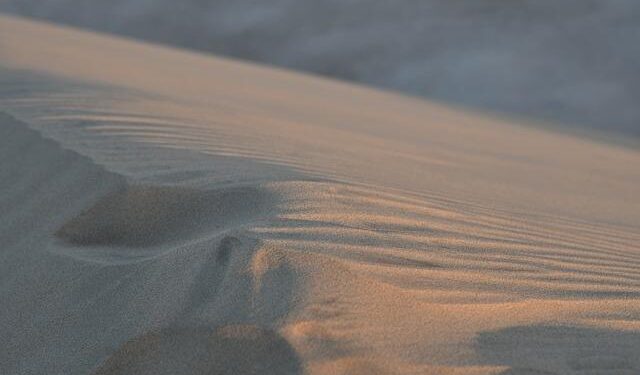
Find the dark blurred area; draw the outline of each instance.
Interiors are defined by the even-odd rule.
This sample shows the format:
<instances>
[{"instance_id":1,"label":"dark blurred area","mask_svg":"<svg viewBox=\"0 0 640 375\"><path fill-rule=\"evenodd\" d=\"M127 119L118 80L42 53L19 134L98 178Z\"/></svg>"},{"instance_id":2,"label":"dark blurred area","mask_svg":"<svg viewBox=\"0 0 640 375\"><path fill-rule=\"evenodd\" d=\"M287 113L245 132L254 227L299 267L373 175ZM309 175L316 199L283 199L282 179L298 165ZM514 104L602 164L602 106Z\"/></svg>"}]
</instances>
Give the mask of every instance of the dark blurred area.
<instances>
[{"instance_id":1,"label":"dark blurred area","mask_svg":"<svg viewBox=\"0 0 640 375\"><path fill-rule=\"evenodd\" d=\"M1 11L193 49L301 70L420 95L441 101L561 123L572 129L591 130L640 139L640 0L442 0L338 0L326 1L304 0L109 0L0 0Z\"/></svg>"}]
</instances>

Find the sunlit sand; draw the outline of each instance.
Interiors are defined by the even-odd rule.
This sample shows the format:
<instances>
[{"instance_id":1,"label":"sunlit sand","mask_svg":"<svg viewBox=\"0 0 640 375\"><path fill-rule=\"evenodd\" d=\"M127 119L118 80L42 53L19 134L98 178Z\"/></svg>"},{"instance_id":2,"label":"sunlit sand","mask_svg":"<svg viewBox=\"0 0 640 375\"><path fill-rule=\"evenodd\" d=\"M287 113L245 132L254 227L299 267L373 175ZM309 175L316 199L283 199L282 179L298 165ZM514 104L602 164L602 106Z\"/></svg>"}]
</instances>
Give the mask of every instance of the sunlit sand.
<instances>
[{"instance_id":1,"label":"sunlit sand","mask_svg":"<svg viewBox=\"0 0 640 375\"><path fill-rule=\"evenodd\" d=\"M543 374L638 374L640 367L640 155L636 150L542 130L529 125L345 83L0 15L0 373L5 374Z\"/></svg>"}]
</instances>

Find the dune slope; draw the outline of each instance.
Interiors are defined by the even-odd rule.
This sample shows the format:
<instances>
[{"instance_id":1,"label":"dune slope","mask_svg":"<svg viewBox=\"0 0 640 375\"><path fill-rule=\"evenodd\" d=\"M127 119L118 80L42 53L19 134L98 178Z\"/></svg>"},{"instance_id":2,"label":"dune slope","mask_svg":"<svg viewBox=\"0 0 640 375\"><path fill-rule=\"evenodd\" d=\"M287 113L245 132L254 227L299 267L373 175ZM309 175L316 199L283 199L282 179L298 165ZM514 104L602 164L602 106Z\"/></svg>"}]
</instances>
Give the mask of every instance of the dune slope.
<instances>
[{"instance_id":1,"label":"dune slope","mask_svg":"<svg viewBox=\"0 0 640 375\"><path fill-rule=\"evenodd\" d=\"M636 374L640 369L640 158L638 151L552 133L411 98L313 77L8 17L0 16L0 333L0 374L240 374Z\"/></svg>"}]
</instances>

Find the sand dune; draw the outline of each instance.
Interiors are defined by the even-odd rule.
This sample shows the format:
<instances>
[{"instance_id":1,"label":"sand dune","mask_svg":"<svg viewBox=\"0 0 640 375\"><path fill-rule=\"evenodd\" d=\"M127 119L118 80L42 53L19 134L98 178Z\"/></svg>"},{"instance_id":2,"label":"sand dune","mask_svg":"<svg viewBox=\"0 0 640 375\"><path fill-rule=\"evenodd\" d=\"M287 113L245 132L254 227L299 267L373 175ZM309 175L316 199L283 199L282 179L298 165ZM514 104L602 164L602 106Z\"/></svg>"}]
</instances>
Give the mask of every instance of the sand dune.
<instances>
[{"instance_id":1,"label":"sand dune","mask_svg":"<svg viewBox=\"0 0 640 375\"><path fill-rule=\"evenodd\" d=\"M0 177L0 337L0 373L15 374L493 374L634 374L640 371L640 169L639 151L546 131L424 101L327 80L38 23L0 16Z\"/></svg>"}]
</instances>

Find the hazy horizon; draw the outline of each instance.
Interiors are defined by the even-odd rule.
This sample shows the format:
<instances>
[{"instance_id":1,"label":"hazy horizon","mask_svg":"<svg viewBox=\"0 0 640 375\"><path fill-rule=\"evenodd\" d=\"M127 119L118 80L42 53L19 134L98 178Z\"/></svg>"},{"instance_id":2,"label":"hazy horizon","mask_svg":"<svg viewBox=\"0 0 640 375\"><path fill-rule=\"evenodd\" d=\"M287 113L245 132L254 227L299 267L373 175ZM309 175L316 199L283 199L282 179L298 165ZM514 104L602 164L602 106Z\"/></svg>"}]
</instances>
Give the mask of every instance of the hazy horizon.
<instances>
[{"instance_id":1,"label":"hazy horizon","mask_svg":"<svg viewBox=\"0 0 640 375\"><path fill-rule=\"evenodd\" d=\"M562 123L580 128L640 138L640 47L637 42L640 38L640 3L632 1L523 1L503 3L489 0L456 2L437 0L422 2L401 1L392 3L372 0L314 2L310 1L277 0L266 3L257 1L216 1L190 0L179 2L134 0L104 1L52 0L46 2L30 0L7 0L0 4L1 11L129 36L136 38L305 71L396 90L446 102Z\"/></svg>"}]
</instances>

